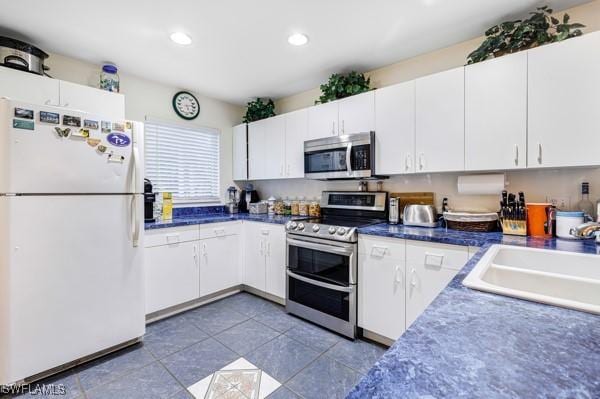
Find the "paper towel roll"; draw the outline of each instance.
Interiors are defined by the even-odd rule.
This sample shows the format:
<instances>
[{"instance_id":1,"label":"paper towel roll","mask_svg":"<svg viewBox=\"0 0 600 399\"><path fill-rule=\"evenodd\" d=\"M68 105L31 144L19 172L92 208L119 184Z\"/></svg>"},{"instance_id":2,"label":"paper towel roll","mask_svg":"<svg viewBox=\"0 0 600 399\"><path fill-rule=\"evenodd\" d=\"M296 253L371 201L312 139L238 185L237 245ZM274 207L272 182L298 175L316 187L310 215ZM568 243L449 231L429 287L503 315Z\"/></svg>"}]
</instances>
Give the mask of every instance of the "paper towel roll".
<instances>
[{"instance_id":1,"label":"paper towel roll","mask_svg":"<svg viewBox=\"0 0 600 399\"><path fill-rule=\"evenodd\" d=\"M458 191L460 194L471 195L499 195L505 188L505 174L487 174L485 175L474 175L458 176Z\"/></svg>"}]
</instances>

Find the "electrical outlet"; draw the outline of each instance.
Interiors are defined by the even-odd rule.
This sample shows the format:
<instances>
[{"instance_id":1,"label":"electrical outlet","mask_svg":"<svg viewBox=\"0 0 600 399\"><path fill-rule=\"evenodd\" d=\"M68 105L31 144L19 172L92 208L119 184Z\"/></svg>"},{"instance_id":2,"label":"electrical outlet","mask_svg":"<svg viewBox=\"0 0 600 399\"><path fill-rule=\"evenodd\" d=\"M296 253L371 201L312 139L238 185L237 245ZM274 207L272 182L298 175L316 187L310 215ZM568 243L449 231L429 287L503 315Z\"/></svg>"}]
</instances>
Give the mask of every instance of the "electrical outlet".
<instances>
[{"instance_id":1,"label":"electrical outlet","mask_svg":"<svg viewBox=\"0 0 600 399\"><path fill-rule=\"evenodd\" d=\"M570 208L570 197L551 196L547 196L546 199L547 202L552 204L553 205L559 210L569 210Z\"/></svg>"}]
</instances>

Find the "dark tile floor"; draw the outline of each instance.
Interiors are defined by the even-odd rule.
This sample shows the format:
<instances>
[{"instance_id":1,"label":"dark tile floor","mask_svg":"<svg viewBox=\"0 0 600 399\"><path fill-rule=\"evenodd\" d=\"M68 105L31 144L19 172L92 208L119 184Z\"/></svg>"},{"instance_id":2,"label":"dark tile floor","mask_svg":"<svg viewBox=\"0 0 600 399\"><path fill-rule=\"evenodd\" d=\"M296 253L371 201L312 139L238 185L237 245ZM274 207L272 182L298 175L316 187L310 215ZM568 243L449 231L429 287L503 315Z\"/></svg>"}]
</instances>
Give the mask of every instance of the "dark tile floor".
<instances>
[{"instance_id":1,"label":"dark tile floor","mask_svg":"<svg viewBox=\"0 0 600 399\"><path fill-rule=\"evenodd\" d=\"M116 399L193 398L185 389L242 356L274 378L283 385L268 397L273 399L294 398L316 399L321 398L343 398L386 350L382 346L359 340L351 341L286 313L281 306L246 293L241 293L149 325L143 343L107 356L45 381L45 384L63 384L67 395L54 395L61 398ZM35 397L54 397L51 395L28 395Z\"/></svg>"}]
</instances>

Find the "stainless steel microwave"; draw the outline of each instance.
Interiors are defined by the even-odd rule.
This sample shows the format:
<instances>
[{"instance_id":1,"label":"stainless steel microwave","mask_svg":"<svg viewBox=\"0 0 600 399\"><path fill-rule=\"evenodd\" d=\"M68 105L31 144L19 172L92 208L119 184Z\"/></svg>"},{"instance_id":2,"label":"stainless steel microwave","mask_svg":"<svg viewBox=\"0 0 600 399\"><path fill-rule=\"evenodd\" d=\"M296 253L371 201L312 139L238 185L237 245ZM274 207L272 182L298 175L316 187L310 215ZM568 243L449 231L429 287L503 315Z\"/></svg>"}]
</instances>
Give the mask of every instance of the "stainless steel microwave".
<instances>
[{"instance_id":1,"label":"stainless steel microwave","mask_svg":"<svg viewBox=\"0 0 600 399\"><path fill-rule=\"evenodd\" d=\"M332 179L349 179L376 178L375 169L375 132L338 136L312 140L304 142L304 178L325 180Z\"/></svg>"}]
</instances>

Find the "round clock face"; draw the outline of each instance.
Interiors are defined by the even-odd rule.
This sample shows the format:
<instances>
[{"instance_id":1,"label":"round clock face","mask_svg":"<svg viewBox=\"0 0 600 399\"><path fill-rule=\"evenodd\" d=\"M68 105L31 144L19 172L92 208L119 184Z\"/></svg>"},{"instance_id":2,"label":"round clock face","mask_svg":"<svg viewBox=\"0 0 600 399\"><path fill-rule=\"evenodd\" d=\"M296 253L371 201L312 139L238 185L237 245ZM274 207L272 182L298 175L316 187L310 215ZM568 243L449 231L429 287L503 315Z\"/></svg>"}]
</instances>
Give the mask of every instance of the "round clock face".
<instances>
[{"instance_id":1,"label":"round clock face","mask_svg":"<svg viewBox=\"0 0 600 399\"><path fill-rule=\"evenodd\" d=\"M194 95L186 91L182 91L175 94L173 98L173 105L174 109L179 116L184 119L190 120L195 118L199 115L200 107L198 101Z\"/></svg>"}]
</instances>

